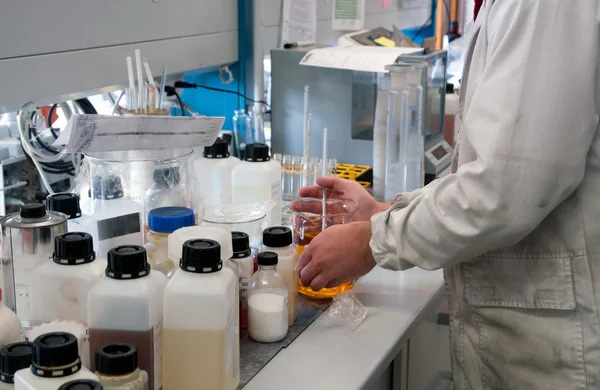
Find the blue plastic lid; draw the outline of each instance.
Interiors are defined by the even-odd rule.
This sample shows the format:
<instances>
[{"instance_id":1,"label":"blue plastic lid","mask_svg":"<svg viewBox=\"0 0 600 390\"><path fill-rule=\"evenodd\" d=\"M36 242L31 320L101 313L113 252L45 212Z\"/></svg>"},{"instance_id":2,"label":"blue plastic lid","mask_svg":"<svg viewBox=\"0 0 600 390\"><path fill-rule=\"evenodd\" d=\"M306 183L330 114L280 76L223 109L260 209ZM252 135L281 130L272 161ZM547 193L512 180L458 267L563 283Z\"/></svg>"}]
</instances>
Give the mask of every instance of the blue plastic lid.
<instances>
[{"instance_id":1,"label":"blue plastic lid","mask_svg":"<svg viewBox=\"0 0 600 390\"><path fill-rule=\"evenodd\" d=\"M151 210L148 215L148 225L150 230L159 233L171 233L178 229L183 227L194 226L195 224L195 220L194 211L191 209L183 207L162 207Z\"/></svg>"}]
</instances>

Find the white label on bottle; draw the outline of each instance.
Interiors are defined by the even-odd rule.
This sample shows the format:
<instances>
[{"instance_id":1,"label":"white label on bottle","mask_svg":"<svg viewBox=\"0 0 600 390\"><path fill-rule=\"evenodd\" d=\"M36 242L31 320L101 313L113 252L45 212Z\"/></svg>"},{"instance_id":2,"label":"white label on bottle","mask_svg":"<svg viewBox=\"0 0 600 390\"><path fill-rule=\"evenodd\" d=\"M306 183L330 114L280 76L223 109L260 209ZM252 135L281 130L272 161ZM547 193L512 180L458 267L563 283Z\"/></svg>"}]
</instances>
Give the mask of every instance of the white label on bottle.
<instances>
[{"instance_id":1,"label":"white label on bottle","mask_svg":"<svg viewBox=\"0 0 600 390\"><path fill-rule=\"evenodd\" d=\"M232 305L231 309L228 315L227 323L226 352L226 366L228 370L233 361L235 346L235 338L236 332L234 320L235 320L235 311L238 307L236 305Z\"/></svg>"},{"instance_id":2,"label":"white label on bottle","mask_svg":"<svg viewBox=\"0 0 600 390\"><path fill-rule=\"evenodd\" d=\"M284 300L284 309L282 312L284 319L282 322L284 329L283 327L283 331L287 333L289 326L289 322L288 303L288 297L285 297Z\"/></svg>"},{"instance_id":3,"label":"white label on bottle","mask_svg":"<svg viewBox=\"0 0 600 390\"><path fill-rule=\"evenodd\" d=\"M154 390L159 390L162 386L162 343L163 324L162 317L161 316L153 326L154 348Z\"/></svg>"}]
</instances>

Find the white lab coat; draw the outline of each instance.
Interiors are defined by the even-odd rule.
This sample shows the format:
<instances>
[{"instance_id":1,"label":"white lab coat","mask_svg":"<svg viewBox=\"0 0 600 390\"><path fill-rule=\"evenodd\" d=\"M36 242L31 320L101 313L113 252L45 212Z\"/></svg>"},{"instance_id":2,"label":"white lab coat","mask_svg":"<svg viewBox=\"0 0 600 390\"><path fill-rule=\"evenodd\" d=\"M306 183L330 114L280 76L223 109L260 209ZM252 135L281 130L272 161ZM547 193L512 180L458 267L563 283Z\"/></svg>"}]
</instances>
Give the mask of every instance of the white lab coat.
<instances>
[{"instance_id":1,"label":"white lab coat","mask_svg":"<svg viewBox=\"0 0 600 390\"><path fill-rule=\"evenodd\" d=\"M415 266L427 269L444 269L451 316L451 346L455 390L588 389L600 389L600 138L599 134L600 90L599 58L600 38L600 0L486 0L473 27L473 37L467 53L461 96L463 124L456 172L414 193L404 194L389 211L373 217L371 246L376 262L384 268L400 270Z\"/></svg>"}]
</instances>

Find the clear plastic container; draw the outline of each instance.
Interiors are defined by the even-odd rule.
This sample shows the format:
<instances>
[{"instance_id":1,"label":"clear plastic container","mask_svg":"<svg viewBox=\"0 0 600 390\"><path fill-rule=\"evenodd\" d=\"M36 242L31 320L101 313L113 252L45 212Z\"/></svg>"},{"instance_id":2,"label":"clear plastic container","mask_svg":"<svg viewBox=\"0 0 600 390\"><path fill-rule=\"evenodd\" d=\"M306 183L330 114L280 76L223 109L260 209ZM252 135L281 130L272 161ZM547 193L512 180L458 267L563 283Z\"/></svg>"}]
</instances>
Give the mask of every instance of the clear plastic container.
<instances>
[{"instance_id":1,"label":"clear plastic container","mask_svg":"<svg viewBox=\"0 0 600 390\"><path fill-rule=\"evenodd\" d=\"M234 111L233 123L235 146L234 151L238 157L243 158L245 153L245 149L248 144L252 143L252 139L251 132L252 126L250 117L246 113L244 109Z\"/></svg>"},{"instance_id":2,"label":"clear plastic container","mask_svg":"<svg viewBox=\"0 0 600 390\"><path fill-rule=\"evenodd\" d=\"M21 340L21 324L16 314L5 305L2 301L2 289L0 289L0 349L5 345L12 343L17 342Z\"/></svg>"},{"instance_id":3,"label":"clear plastic container","mask_svg":"<svg viewBox=\"0 0 600 390\"><path fill-rule=\"evenodd\" d=\"M304 198L291 202L291 208L294 212L293 217L294 240L297 247L297 257L301 255L305 247L319 234L323 231L323 227L327 227L335 225L348 223L354 221L354 214L358 208L358 203L350 201L335 199L327 199L327 207L326 214L318 213L314 213L314 210L322 210L322 199L314 198ZM303 286L300 279L298 279L298 292L311 298L320 299L330 299L348 290L352 289L354 283L350 282L344 283L339 286L331 288L324 288L318 291L314 291L308 286Z\"/></svg>"},{"instance_id":4,"label":"clear plastic container","mask_svg":"<svg viewBox=\"0 0 600 390\"><path fill-rule=\"evenodd\" d=\"M59 193L50 195L46 199L46 206L48 210L64 213L68 218L67 222L68 232L85 232L93 235L95 231L94 219L87 215L82 213L79 196L77 194L69 193ZM94 243L94 250L98 249L96 241Z\"/></svg>"},{"instance_id":5,"label":"clear plastic container","mask_svg":"<svg viewBox=\"0 0 600 390\"><path fill-rule=\"evenodd\" d=\"M278 257L277 253L271 252L263 252L257 255L257 261L259 268L252 278L248 294L248 329L250 337L255 341L268 343L280 341L285 338L288 332L289 325L288 318L288 288L284 277L278 270Z\"/></svg>"},{"instance_id":6,"label":"clear plastic container","mask_svg":"<svg viewBox=\"0 0 600 390\"><path fill-rule=\"evenodd\" d=\"M254 273L254 257L251 250L249 236L243 232L232 232L232 238L233 256L230 260L237 265L237 273L239 280L240 321L242 330L247 328L248 320L248 306L247 302L248 294L248 290L251 278Z\"/></svg>"},{"instance_id":7,"label":"clear plastic container","mask_svg":"<svg viewBox=\"0 0 600 390\"><path fill-rule=\"evenodd\" d=\"M228 149L228 142L218 139L212 146L204 148L203 154L194 161L194 171L199 183L198 189L205 208L208 206L216 206L232 203L232 191L231 176L233 168L240 163L239 159L230 155Z\"/></svg>"},{"instance_id":8,"label":"clear plastic container","mask_svg":"<svg viewBox=\"0 0 600 390\"><path fill-rule=\"evenodd\" d=\"M144 199L144 218L147 222L147 216L150 211L157 208L166 207L186 207L186 196L185 189L181 184L181 180L178 166L167 168L155 169L153 173L153 179L154 183L146 193Z\"/></svg>"},{"instance_id":9,"label":"clear plastic container","mask_svg":"<svg viewBox=\"0 0 600 390\"><path fill-rule=\"evenodd\" d=\"M97 251L99 256L105 257L109 250L120 245L143 245L143 230L140 221L142 213L142 207L137 203L125 197L121 179L117 176L109 176L107 177L95 177L93 181L91 209L90 212L95 224L95 230L92 235L97 244L98 249Z\"/></svg>"},{"instance_id":10,"label":"clear plastic container","mask_svg":"<svg viewBox=\"0 0 600 390\"><path fill-rule=\"evenodd\" d=\"M193 210L185 207L162 207L150 211L148 215L148 225L150 230L147 234L147 241L145 245L147 252L148 260L153 270L159 271L169 277L171 276L175 268L175 264L168 256L168 236L176 230L184 227L193 226L195 223L195 218Z\"/></svg>"},{"instance_id":11,"label":"clear plastic container","mask_svg":"<svg viewBox=\"0 0 600 390\"><path fill-rule=\"evenodd\" d=\"M18 371L30 367L32 358L32 344L28 342L16 342L4 346L0 350L0 390L10 390L14 389L14 374Z\"/></svg>"},{"instance_id":12,"label":"clear plastic container","mask_svg":"<svg viewBox=\"0 0 600 390\"><path fill-rule=\"evenodd\" d=\"M98 282L90 292L88 299L88 320L92 371L96 370L93 351L108 343L125 343L133 345L138 350L139 367L149 374L149 390L159 390L162 385L161 373L162 351L162 298L167 282L166 276L160 272L152 271L147 261L146 250L140 246L121 246L112 249L108 254L108 264L105 277Z\"/></svg>"},{"instance_id":13,"label":"clear plastic container","mask_svg":"<svg viewBox=\"0 0 600 390\"><path fill-rule=\"evenodd\" d=\"M270 202L268 213L269 225L281 225L281 164L270 159L268 146L264 144L252 144L247 146L247 152L243 161L234 167L232 175L233 204L248 204Z\"/></svg>"},{"instance_id":14,"label":"clear plastic container","mask_svg":"<svg viewBox=\"0 0 600 390\"><path fill-rule=\"evenodd\" d=\"M148 376L147 372L139 369L138 364L137 350L133 345L127 344L108 344L98 349L95 353L95 361L96 373L100 382L103 386L103 390L148 390Z\"/></svg>"},{"instance_id":15,"label":"clear plastic container","mask_svg":"<svg viewBox=\"0 0 600 390\"><path fill-rule=\"evenodd\" d=\"M52 261L46 262L32 271L31 276L30 296L31 302L31 321L34 326L55 320L70 320L79 322L83 324L87 324L87 298L90 290L103 276L107 261L103 258L96 258L96 254L93 249L93 240L90 234L81 232L71 232L59 235L55 239L55 249Z\"/></svg>"},{"instance_id":16,"label":"clear plastic container","mask_svg":"<svg viewBox=\"0 0 600 390\"><path fill-rule=\"evenodd\" d=\"M268 209L270 203L267 202L262 204L258 203L254 204L231 204L218 206L208 207L204 209L203 220L203 225L211 227L223 228L231 232L236 231L243 232L248 234L251 248L259 248L261 241L261 235L263 230L268 226L267 213L266 209Z\"/></svg>"},{"instance_id":17,"label":"clear plastic container","mask_svg":"<svg viewBox=\"0 0 600 390\"><path fill-rule=\"evenodd\" d=\"M15 390L56 390L62 385L74 380L98 380L97 376L82 366L78 349L77 340L72 334L55 332L57 333L48 333L40 336L33 341L33 349L31 367L17 371L14 377Z\"/></svg>"},{"instance_id":18,"label":"clear plastic container","mask_svg":"<svg viewBox=\"0 0 600 390\"><path fill-rule=\"evenodd\" d=\"M391 65L386 67L389 72L391 86L389 96L386 141L386 163L385 186L385 199L393 199L399 192L408 192L418 189L423 185L422 180L424 138L423 125L424 106L423 89L421 82L422 73L427 69L425 63Z\"/></svg>"},{"instance_id":19,"label":"clear plastic container","mask_svg":"<svg viewBox=\"0 0 600 390\"><path fill-rule=\"evenodd\" d=\"M284 279L286 283L288 291L288 304L289 320L288 322L290 326L295 323L297 316L297 288L299 280L298 255L293 243L293 237L292 232L289 228L280 226L281 227L272 227L265 230L263 234L263 252L275 252L278 256L278 264L277 268Z\"/></svg>"},{"instance_id":20,"label":"clear plastic container","mask_svg":"<svg viewBox=\"0 0 600 390\"><path fill-rule=\"evenodd\" d=\"M235 318L239 308L235 297L238 286L235 276L223 267L220 245L215 240L197 239L184 242L181 267L172 278L164 294L164 389L192 389L235 390L239 384L239 352L237 351Z\"/></svg>"}]
</instances>

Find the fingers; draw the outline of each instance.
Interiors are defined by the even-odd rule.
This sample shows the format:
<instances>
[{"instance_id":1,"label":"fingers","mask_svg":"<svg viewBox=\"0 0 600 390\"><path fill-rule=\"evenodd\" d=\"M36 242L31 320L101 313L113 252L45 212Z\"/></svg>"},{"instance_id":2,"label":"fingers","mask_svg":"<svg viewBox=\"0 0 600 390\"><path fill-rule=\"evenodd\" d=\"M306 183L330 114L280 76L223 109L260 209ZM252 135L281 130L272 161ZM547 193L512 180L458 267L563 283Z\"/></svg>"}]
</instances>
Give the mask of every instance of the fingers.
<instances>
[{"instance_id":1,"label":"fingers","mask_svg":"<svg viewBox=\"0 0 600 390\"><path fill-rule=\"evenodd\" d=\"M318 291L324 288L329 284L329 280L327 276L323 273L320 273L311 281L310 286L313 291Z\"/></svg>"},{"instance_id":2,"label":"fingers","mask_svg":"<svg viewBox=\"0 0 600 390\"><path fill-rule=\"evenodd\" d=\"M299 195L300 197L309 198L322 198L323 194L323 189L322 187L317 185L318 186L313 186L301 188L299 191Z\"/></svg>"}]
</instances>

